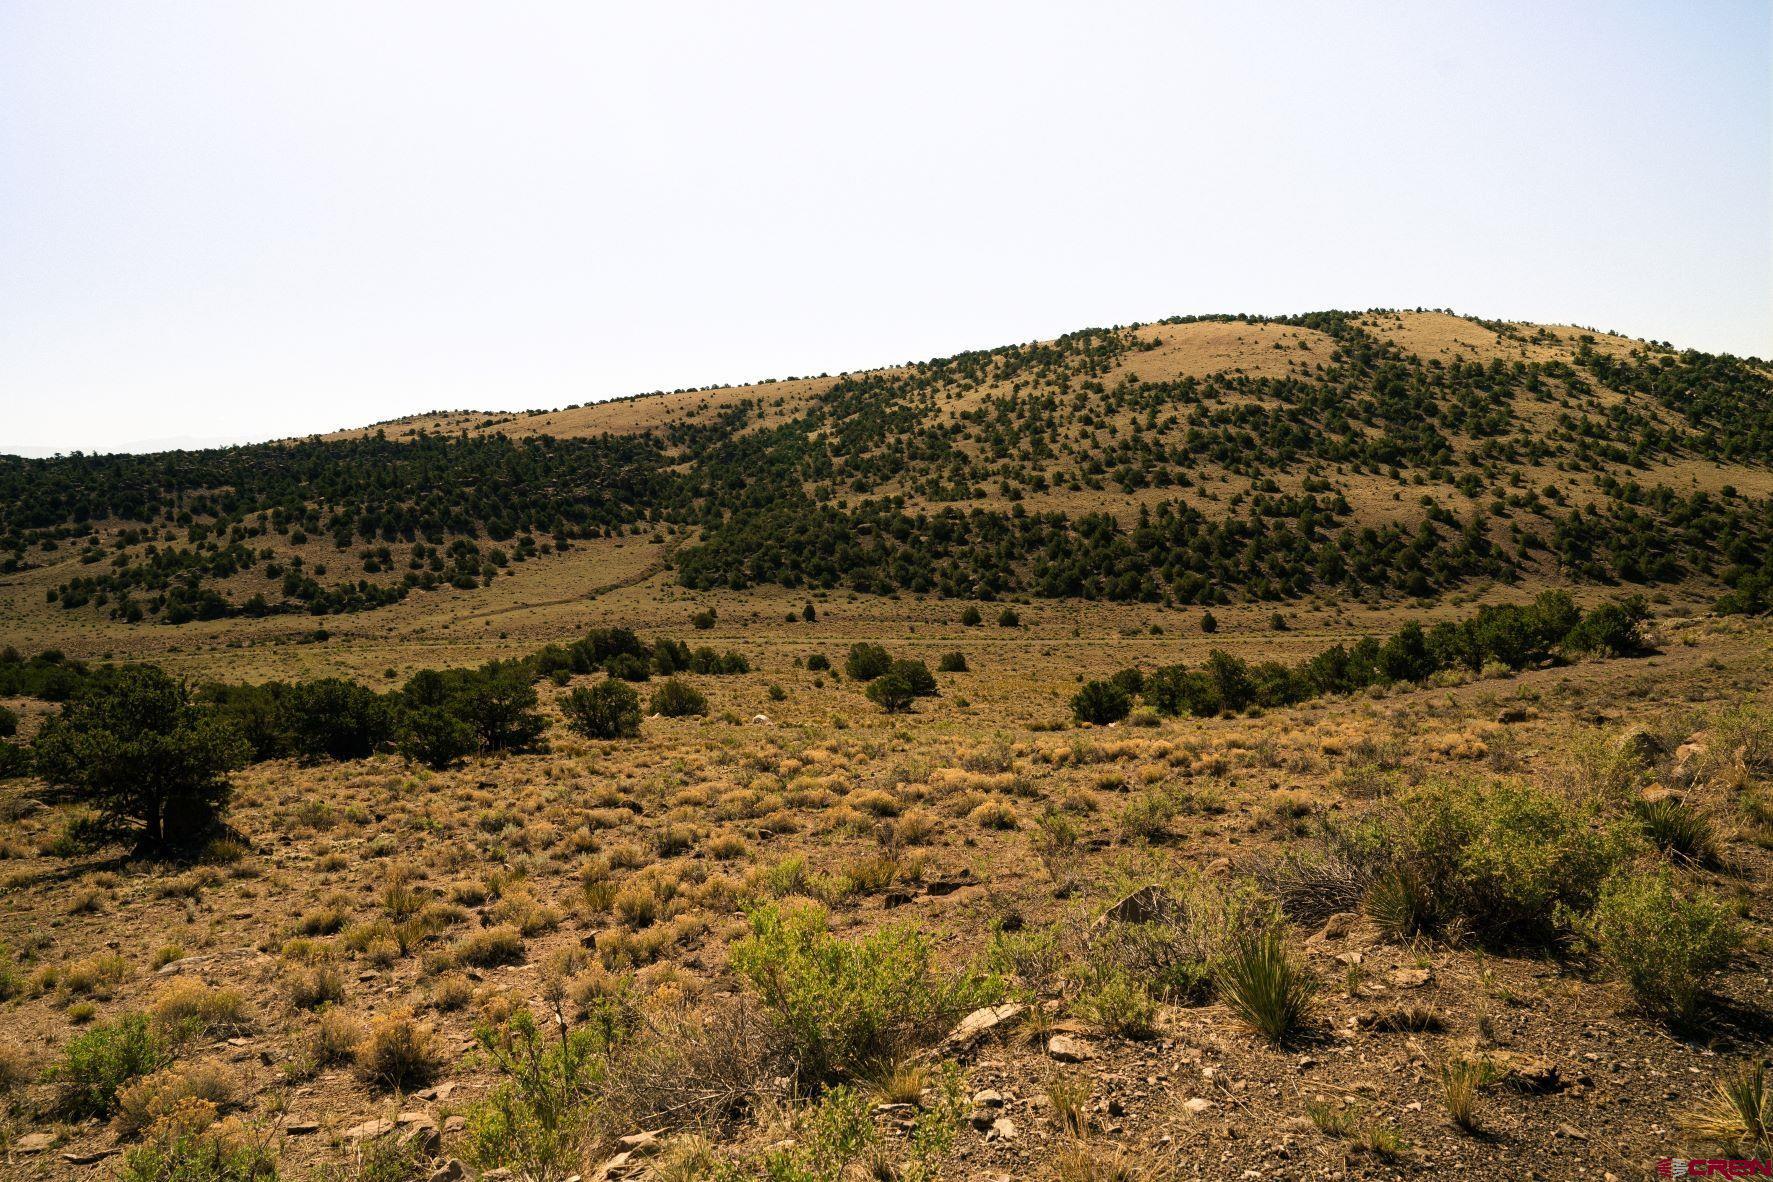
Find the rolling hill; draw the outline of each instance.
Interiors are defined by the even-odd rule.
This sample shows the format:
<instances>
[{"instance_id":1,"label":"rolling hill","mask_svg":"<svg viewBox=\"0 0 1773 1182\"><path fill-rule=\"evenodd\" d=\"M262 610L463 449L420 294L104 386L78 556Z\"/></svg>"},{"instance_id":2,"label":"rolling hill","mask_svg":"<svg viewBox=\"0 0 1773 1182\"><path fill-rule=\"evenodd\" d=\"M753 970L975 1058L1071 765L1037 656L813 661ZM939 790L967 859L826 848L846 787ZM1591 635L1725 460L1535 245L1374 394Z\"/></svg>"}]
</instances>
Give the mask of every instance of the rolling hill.
<instances>
[{"instance_id":1,"label":"rolling hill","mask_svg":"<svg viewBox=\"0 0 1773 1182\"><path fill-rule=\"evenodd\" d=\"M1493 322L1422 311L1195 318L1100 330L876 371L642 396L552 411L435 414L317 438L209 451L0 460L0 591L13 627L51 615L130 626L380 610L415 593L473 596L519 569L546 569L561 594L606 586L612 540L652 551L646 566L692 590L778 586L991 599L1008 596L1176 604L1425 598L1476 582L1674 585L1753 610L1764 606L1773 523L1773 372L1763 362L1702 354L1575 328Z\"/></svg>"}]
</instances>

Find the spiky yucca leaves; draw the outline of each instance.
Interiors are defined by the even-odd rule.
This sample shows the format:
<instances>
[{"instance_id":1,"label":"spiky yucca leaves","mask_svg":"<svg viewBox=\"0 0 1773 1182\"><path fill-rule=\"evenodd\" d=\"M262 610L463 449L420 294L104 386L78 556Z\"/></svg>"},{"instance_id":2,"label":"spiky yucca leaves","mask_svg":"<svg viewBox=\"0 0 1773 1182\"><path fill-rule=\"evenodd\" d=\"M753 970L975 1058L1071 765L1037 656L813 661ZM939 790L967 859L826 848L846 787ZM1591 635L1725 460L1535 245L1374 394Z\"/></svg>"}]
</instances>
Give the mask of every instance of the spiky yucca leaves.
<instances>
[{"instance_id":1,"label":"spiky yucca leaves","mask_svg":"<svg viewBox=\"0 0 1773 1182\"><path fill-rule=\"evenodd\" d=\"M1231 933L1214 969L1214 979L1220 997L1261 1036L1273 1044L1282 1044L1308 1023L1317 983L1287 948L1281 924L1271 924Z\"/></svg>"}]
</instances>

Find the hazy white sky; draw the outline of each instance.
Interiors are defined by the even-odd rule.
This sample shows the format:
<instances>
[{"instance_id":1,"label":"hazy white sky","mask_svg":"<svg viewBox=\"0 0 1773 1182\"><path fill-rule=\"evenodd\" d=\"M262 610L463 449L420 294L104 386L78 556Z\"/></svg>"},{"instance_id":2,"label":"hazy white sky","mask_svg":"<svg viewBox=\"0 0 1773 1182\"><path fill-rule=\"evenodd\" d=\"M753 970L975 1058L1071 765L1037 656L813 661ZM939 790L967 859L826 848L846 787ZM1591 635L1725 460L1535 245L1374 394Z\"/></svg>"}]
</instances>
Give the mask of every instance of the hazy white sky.
<instances>
[{"instance_id":1,"label":"hazy white sky","mask_svg":"<svg viewBox=\"0 0 1773 1182\"><path fill-rule=\"evenodd\" d=\"M103 449L162 438L264 439L446 407L525 409L661 388L858 368L1170 314L1426 305L1513 319L1576 322L1708 349L1773 356L1773 6L1696 0L1529 3L807 3L124 3L10 0L0 6L0 446Z\"/></svg>"}]
</instances>

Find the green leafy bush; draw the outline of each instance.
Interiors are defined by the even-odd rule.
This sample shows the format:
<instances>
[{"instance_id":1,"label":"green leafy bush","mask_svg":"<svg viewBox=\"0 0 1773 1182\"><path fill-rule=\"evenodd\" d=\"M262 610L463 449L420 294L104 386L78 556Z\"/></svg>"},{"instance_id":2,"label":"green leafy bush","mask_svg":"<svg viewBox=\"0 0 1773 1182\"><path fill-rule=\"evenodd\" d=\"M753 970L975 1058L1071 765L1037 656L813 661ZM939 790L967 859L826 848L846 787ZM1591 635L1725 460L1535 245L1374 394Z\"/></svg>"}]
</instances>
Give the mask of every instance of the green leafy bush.
<instances>
[{"instance_id":1,"label":"green leafy bush","mask_svg":"<svg viewBox=\"0 0 1773 1182\"><path fill-rule=\"evenodd\" d=\"M939 658L938 667L938 672L949 673L969 672L968 660L961 651L953 651L944 654Z\"/></svg>"},{"instance_id":2,"label":"green leafy bush","mask_svg":"<svg viewBox=\"0 0 1773 1182\"><path fill-rule=\"evenodd\" d=\"M125 1151L116 1182L277 1182L277 1161L265 1144L267 1138L253 1137L234 1120L213 1125L214 1106L195 1099L154 1125L143 1142Z\"/></svg>"},{"instance_id":3,"label":"green leafy bush","mask_svg":"<svg viewBox=\"0 0 1773 1182\"><path fill-rule=\"evenodd\" d=\"M582 1153L594 1110L588 1101L603 1074L606 1043L599 1030L591 1027L570 1028L563 1018L550 1023L545 1031L528 1009L520 1009L502 1023L482 1023L475 1031L476 1041L504 1078L468 1114L469 1157L482 1168L511 1167L532 1178L564 1177Z\"/></svg>"},{"instance_id":4,"label":"green leafy bush","mask_svg":"<svg viewBox=\"0 0 1773 1182\"><path fill-rule=\"evenodd\" d=\"M1391 900L1410 899L1416 928L1435 929L1457 921L1481 937L1497 942L1533 942L1550 937L1560 913L1586 911L1610 872L1634 849L1634 838L1622 827L1605 824L1593 809L1536 787L1506 782L1430 782L1399 798L1392 815L1394 864L1379 879L1396 887Z\"/></svg>"},{"instance_id":5,"label":"green leafy bush","mask_svg":"<svg viewBox=\"0 0 1773 1182\"><path fill-rule=\"evenodd\" d=\"M1591 915L1578 923L1579 930L1593 946L1601 960L1624 982L1645 1008L1680 1022L1690 1022L1698 1013L1709 988L1741 948L1744 939L1741 926L1726 904L1703 893L1687 899L1676 890L1671 872L1664 867L1652 873L1618 873L1608 880Z\"/></svg>"},{"instance_id":6,"label":"green leafy bush","mask_svg":"<svg viewBox=\"0 0 1773 1182\"><path fill-rule=\"evenodd\" d=\"M894 1063L944 1034L960 1015L999 998L1002 985L994 978L971 973L945 974L935 967L929 938L909 927L889 927L849 942L827 932L825 911L814 905L787 907L770 904L751 912L752 934L732 948L732 962L773 1014L803 1083L815 1085L851 1077L877 1066Z\"/></svg>"},{"instance_id":7,"label":"green leafy bush","mask_svg":"<svg viewBox=\"0 0 1773 1182\"><path fill-rule=\"evenodd\" d=\"M570 728L589 738L607 740L633 737L638 734L641 720L639 696L632 688L618 680L607 678L590 687L575 687L564 700L563 709Z\"/></svg>"},{"instance_id":8,"label":"green leafy bush","mask_svg":"<svg viewBox=\"0 0 1773 1182\"><path fill-rule=\"evenodd\" d=\"M60 1086L59 1107L74 1117L103 1117L115 1110L119 1090L125 1085L170 1064L173 1055L144 1014L135 1013L92 1028L69 1041L59 1062L48 1075Z\"/></svg>"}]
</instances>

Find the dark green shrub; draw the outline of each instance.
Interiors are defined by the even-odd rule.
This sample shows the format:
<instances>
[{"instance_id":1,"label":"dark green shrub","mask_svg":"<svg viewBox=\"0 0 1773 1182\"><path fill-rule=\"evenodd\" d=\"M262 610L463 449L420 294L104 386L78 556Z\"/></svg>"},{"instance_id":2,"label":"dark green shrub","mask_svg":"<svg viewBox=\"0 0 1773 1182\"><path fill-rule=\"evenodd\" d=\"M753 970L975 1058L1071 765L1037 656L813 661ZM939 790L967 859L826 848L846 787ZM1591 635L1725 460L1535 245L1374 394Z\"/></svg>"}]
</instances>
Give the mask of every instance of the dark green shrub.
<instances>
[{"instance_id":1,"label":"dark green shrub","mask_svg":"<svg viewBox=\"0 0 1773 1182\"><path fill-rule=\"evenodd\" d=\"M945 673L957 673L970 671L964 652L954 651L941 656L938 663L938 671Z\"/></svg>"},{"instance_id":2,"label":"dark green shrub","mask_svg":"<svg viewBox=\"0 0 1773 1182\"><path fill-rule=\"evenodd\" d=\"M1162 666L1146 677L1142 696L1145 702L1162 714L1173 716L1185 714L1201 717L1212 717L1220 712L1221 702L1213 682L1204 673L1189 671L1184 665Z\"/></svg>"},{"instance_id":3,"label":"dark green shrub","mask_svg":"<svg viewBox=\"0 0 1773 1182\"><path fill-rule=\"evenodd\" d=\"M0 738L10 738L16 735L18 730L19 718L16 712L4 706L0 706Z\"/></svg>"},{"instance_id":4,"label":"dark green shrub","mask_svg":"<svg viewBox=\"0 0 1773 1182\"><path fill-rule=\"evenodd\" d=\"M606 740L635 737L639 732L641 717L639 696L632 688L615 679L607 679L588 687L575 687L564 700L563 707L569 727L588 738Z\"/></svg>"},{"instance_id":5,"label":"dark green shrub","mask_svg":"<svg viewBox=\"0 0 1773 1182\"><path fill-rule=\"evenodd\" d=\"M964 609L960 618L962 625L968 627L976 627L982 623L982 616L977 606L969 605Z\"/></svg>"},{"instance_id":6,"label":"dark green shrub","mask_svg":"<svg viewBox=\"0 0 1773 1182\"><path fill-rule=\"evenodd\" d=\"M806 669L816 672L829 670L831 666L828 658L822 653L814 653L806 659Z\"/></svg>"},{"instance_id":7,"label":"dark green shrub","mask_svg":"<svg viewBox=\"0 0 1773 1182\"><path fill-rule=\"evenodd\" d=\"M918 695L914 686L902 670L890 669L885 673L872 680L865 691L868 698L890 714L908 711Z\"/></svg>"},{"instance_id":8,"label":"dark green shrub","mask_svg":"<svg viewBox=\"0 0 1773 1182\"><path fill-rule=\"evenodd\" d=\"M1119 721L1127 716L1131 707L1131 702L1125 690L1112 681L1091 681L1084 684L1071 700L1071 708L1078 721L1101 725Z\"/></svg>"},{"instance_id":9,"label":"dark green shrub","mask_svg":"<svg viewBox=\"0 0 1773 1182\"><path fill-rule=\"evenodd\" d=\"M1208 634L1214 634L1218 629L1218 621L1210 610L1203 613L1200 623L1201 632Z\"/></svg>"},{"instance_id":10,"label":"dark green shrub","mask_svg":"<svg viewBox=\"0 0 1773 1182\"><path fill-rule=\"evenodd\" d=\"M1648 614L1641 597L1605 602L1587 613L1565 638L1564 645L1572 651L1614 657L1635 655L1644 651L1645 645L1641 624Z\"/></svg>"},{"instance_id":11,"label":"dark green shrub","mask_svg":"<svg viewBox=\"0 0 1773 1182\"><path fill-rule=\"evenodd\" d=\"M473 728L454 712L444 707L429 706L406 709L402 714L397 747L404 757L437 769L446 768L478 750L479 740Z\"/></svg>"},{"instance_id":12,"label":"dark green shrub","mask_svg":"<svg viewBox=\"0 0 1773 1182\"><path fill-rule=\"evenodd\" d=\"M1000 613L997 619L998 626L1006 628L1014 628L1019 627L1021 622L1019 615L1013 608L1005 607Z\"/></svg>"},{"instance_id":13,"label":"dark green shrub","mask_svg":"<svg viewBox=\"0 0 1773 1182\"><path fill-rule=\"evenodd\" d=\"M368 687L339 678L327 678L288 685L279 702L279 718L294 754L305 757L347 760L367 757L393 736L393 717L388 703Z\"/></svg>"},{"instance_id":14,"label":"dark green shrub","mask_svg":"<svg viewBox=\"0 0 1773 1182\"><path fill-rule=\"evenodd\" d=\"M1141 670L1135 667L1128 667L1118 671L1111 676L1110 681L1130 698L1138 696L1144 690L1145 678Z\"/></svg>"},{"instance_id":15,"label":"dark green shrub","mask_svg":"<svg viewBox=\"0 0 1773 1182\"><path fill-rule=\"evenodd\" d=\"M651 696L649 704L650 712L668 717L698 716L707 714L708 706L706 697L691 685L676 678L671 678L664 682Z\"/></svg>"},{"instance_id":16,"label":"dark green shrub","mask_svg":"<svg viewBox=\"0 0 1773 1182\"><path fill-rule=\"evenodd\" d=\"M888 670L888 674L900 676L911 689L914 695L920 697L935 696L938 692L937 683L925 664L918 660L903 659L893 661Z\"/></svg>"},{"instance_id":17,"label":"dark green shrub","mask_svg":"<svg viewBox=\"0 0 1773 1182\"><path fill-rule=\"evenodd\" d=\"M852 680L869 681L887 673L892 664L892 659L885 648L876 644L861 642L852 646L845 661L844 671Z\"/></svg>"},{"instance_id":18,"label":"dark green shrub","mask_svg":"<svg viewBox=\"0 0 1773 1182\"><path fill-rule=\"evenodd\" d=\"M35 744L34 763L45 780L68 789L73 798L98 810L100 824L115 834L133 836L143 848L188 843L211 831L232 792L227 773L245 764L249 752L244 741L226 723L190 703L184 686L153 666L135 666L120 670L114 678L94 684L44 727Z\"/></svg>"}]
</instances>

